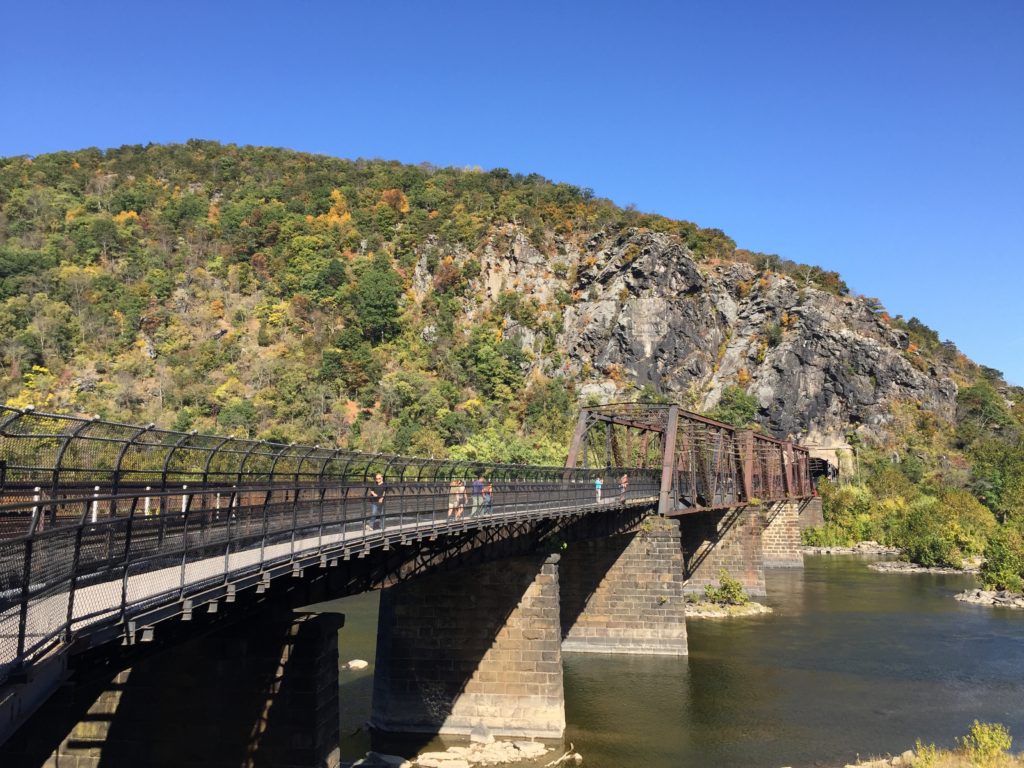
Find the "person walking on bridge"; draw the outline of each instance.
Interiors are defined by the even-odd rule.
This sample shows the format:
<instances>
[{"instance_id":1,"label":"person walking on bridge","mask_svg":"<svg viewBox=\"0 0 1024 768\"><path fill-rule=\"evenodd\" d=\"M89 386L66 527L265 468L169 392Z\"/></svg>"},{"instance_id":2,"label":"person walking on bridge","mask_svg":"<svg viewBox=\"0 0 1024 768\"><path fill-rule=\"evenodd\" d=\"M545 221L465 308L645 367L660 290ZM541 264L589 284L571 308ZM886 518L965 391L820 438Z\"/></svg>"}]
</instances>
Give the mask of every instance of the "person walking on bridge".
<instances>
[{"instance_id":1,"label":"person walking on bridge","mask_svg":"<svg viewBox=\"0 0 1024 768\"><path fill-rule=\"evenodd\" d=\"M493 512L493 486L492 481L488 479L485 484L482 491L483 497L483 512L486 514Z\"/></svg>"},{"instance_id":2,"label":"person walking on bridge","mask_svg":"<svg viewBox=\"0 0 1024 768\"><path fill-rule=\"evenodd\" d=\"M483 493L485 482L482 470L472 482L471 487L471 516L478 516L483 506Z\"/></svg>"},{"instance_id":3,"label":"person walking on bridge","mask_svg":"<svg viewBox=\"0 0 1024 768\"><path fill-rule=\"evenodd\" d=\"M596 503L600 504L602 500L602 492L603 478L599 476L595 480L595 485Z\"/></svg>"},{"instance_id":4,"label":"person walking on bridge","mask_svg":"<svg viewBox=\"0 0 1024 768\"><path fill-rule=\"evenodd\" d=\"M619 481L619 491L620 499L624 504L628 492L629 482L629 478L627 473L623 473Z\"/></svg>"},{"instance_id":5,"label":"person walking on bridge","mask_svg":"<svg viewBox=\"0 0 1024 768\"><path fill-rule=\"evenodd\" d=\"M448 505L448 517L458 519L462 516L465 505L465 490L464 481L460 479L453 479L450 485Z\"/></svg>"},{"instance_id":6,"label":"person walking on bridge","mask_svg":"<svg viewBox=\"0 0 1024 768\"><path fill-rule=\"evenodd\" d=\"M382 528L384 523L384 505L386 497L386 487L384 484L384 479L381 473L375 474L375 483L370 489L368 493L371 501L371 517L370 524L372 529L376 530Z\"/></svg>"}]
</instances>

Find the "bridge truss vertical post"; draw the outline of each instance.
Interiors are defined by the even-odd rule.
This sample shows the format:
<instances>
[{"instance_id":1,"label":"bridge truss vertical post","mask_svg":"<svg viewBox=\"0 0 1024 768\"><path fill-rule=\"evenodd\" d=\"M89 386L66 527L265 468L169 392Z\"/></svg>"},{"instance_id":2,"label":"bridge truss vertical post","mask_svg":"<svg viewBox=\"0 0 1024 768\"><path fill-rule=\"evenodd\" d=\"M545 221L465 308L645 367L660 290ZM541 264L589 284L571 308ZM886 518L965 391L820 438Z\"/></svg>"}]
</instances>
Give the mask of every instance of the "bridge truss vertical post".
<instances>
[{"instance_id":1,"label":"bridge truss vertical post","mask_svg":"<svg viewBox=\"0 0 1024 768\"><path fill-rule=\"evenodd\" d=\"M783 475L785 486L784 490L787 497L791 497L797 494L794 485L794 457L792 441L783 442L782 451Z\"/></svg>"},{"instance_id":2,"label":"bridge truss vertical post","mask_svg":"<svg viewBox=\"0 0 1024 768\"><path fill-rule=\"evenodd\" d=\"M737 430L735 434L736 445L741 473L741 488L743 496L742 501L749 503L753 495L754 451L754 436L752 430Z\"/></svg>"},{"instance_id":3,"label":"bridge truss vertical post","mask_svg":"<svg viewBox=\"0 0 1024 768\"><path fill-rule=\"evenodd\" d=\"M586 409L582 409L579 415L566 462L566 469L572 469L576 468L579 456L588 427L589 417L589 411Z\"/></svg>"},{"instance_id":4,"label":"bridge truss vertical post","mask_svg":"<svg viewBox=\"0 0 1024 768\"><path fill-rule=\"evenodd\" d=\"M664 432L662 436L662 472L659 499L658 514L665 517L672 511L675 501L672 493L674 484L676 463L676 440L678 425L679 407L673 403L669 408Z\"/></svg>"}]
</instances>

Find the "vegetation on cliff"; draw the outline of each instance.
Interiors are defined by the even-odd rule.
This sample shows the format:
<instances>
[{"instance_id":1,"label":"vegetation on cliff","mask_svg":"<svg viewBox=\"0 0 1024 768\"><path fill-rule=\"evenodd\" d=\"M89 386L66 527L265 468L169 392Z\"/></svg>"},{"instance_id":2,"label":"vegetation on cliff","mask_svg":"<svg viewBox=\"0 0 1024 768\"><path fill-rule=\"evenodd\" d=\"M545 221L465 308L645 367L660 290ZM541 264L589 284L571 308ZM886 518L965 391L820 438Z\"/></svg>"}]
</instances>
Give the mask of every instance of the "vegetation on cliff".
<instances>
[{"instance_id":1,"label":"vegetation on cliff","mask_svg":"<svg viewBox=\"0 0 1024 768\"><path fill-rule=\"evenodd\" d=\"M813 544L844 544L867 539L902 548L907 559L925 566L961 567L965 558L983 557L982 578L987 589L1024 591L1024 398L1019 390L1011 389L1002 395L991 375L959 390L956 424L945 425L927 420L905 434L905 449L889 451L866 445L857 446L857 469L851 482L821 484L825 527L805 533L805 542Z\"/></svg>"}]
</instances>

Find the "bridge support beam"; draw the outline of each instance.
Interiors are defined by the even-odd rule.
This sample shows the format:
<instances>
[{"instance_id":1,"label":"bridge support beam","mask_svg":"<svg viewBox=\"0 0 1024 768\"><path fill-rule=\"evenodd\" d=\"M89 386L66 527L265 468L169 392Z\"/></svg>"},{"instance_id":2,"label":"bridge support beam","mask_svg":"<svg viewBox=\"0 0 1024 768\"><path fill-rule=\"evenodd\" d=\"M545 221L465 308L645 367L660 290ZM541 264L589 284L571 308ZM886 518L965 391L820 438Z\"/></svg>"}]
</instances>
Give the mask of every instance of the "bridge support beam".
<instances>
[{"instance_id":1,"label":"bridge support beam","mask_svg":"<svg viewBox=\"0 0 1024 768\"><path fill-rule=\"evenodd\" d=\"M800 516L800 501L787 501L765 505L765 527L762 538L764 563L765 567L803 567L803 557L801 549L799 520Z\"/></svg>"},{"instance_id":2,"label":"bridge support beam","mask_svg":"<svg viewBox=\"0 0 1024 768\"><path fill-rule=\"evenodd\" d=\"M4 747L14 766L75 766L79 768L152 766L156 768L236 768L240 766L272 765L287 768L335 768L339 765L338 632L344 618L336 614L293 614L288 608L273 606L247 619L153 654L116 674L104 684L77 683L54 696Z\"/></svg>"},{"instance_id":3,"label":"bridge support beam","mask_svg":"<svg viewBox=\"0 0 1024 768\"><path fill-rule=\"evenodd\" d=\"M683 590L688 594L703 594L706 585L719 585L720 574L723 570L739 581L752 597L766 596L762 536L764 528L764 514L760 506L747 506L723 511L711 511L686 515L682 530L682 541L687 580Z\"/></svg>"},{"instance_id":4,"label":"bridge support beam","mask_svg":"<svg viewBox=\"0 0 1024 768\"><path fill-rule=\"evenodd\" d=\"M386 732L468 734L475 726L486 726L493 734L557 738L563 734L565 723L560 644L558 554L517 557L422 577L384 590L381 596L371 726Z\"/></svg>"},{"instance_id":5,"label":"bridge support beam","mask_svg":"<svg viewBox=\"0 0 1024 768\"><path fill-rule=\"evenodd\" d=\"M564 552L560 563L562 650L573 652L668 655L687 655L683 561L678 520L651 516L642 522L637 531L573 544Z\"/></svg>"}]
</instances>

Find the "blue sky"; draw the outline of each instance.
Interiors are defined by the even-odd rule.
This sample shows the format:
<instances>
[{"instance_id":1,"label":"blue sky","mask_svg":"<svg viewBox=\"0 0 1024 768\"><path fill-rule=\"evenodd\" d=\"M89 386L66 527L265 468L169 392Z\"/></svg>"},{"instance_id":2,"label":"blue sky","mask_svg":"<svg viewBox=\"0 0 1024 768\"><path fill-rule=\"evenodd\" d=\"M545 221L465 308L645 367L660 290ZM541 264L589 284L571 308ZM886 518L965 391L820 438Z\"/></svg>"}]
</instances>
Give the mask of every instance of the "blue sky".
<instances>
[{"instance_id":1,"label":"blue sky","mask_svg":"<svg viewBox=\"0 0 1024 768\"><path fill-rule=\"evenodd\" d=\"M1019 311L1024 280L1024 3L1017 0L950 1L766 2L318 2L299 0L289 3L10 3L3 11L0 155L200 138L279 146L346 157L375 157L458 166L505 167L587 187L612 200L726 230L741 246L839 270L855 291L880 298L891 313L919 317L974 358L1024 385L1024 324Z\"/></svg>"}]
</instances>

